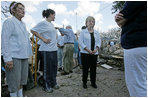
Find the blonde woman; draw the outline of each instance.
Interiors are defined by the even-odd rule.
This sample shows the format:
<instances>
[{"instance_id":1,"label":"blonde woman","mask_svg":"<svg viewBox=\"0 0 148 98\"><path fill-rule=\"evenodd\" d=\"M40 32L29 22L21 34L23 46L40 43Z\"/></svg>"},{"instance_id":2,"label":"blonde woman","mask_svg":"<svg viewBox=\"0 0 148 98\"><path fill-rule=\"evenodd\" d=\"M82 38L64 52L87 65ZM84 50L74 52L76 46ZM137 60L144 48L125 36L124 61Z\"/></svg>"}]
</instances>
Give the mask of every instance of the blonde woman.
<instances>
[{"instance_id":1,"label":"blonde woman","mask_svg":"<svg viewBox=\"0 0 148 98\"><path fill-rule=\"evenodd\" d=\"M81 45L81 51L80 49L82 64L83 68L82 69L83 72L81 73L83 74L82 78L83 84L83 88L86 89L87 87L87 86L88 71L90 68L90 74L91 84L93 88L97 88L96 81L96 67L97 63L98 49L100 48L101 44L100 36L99 35L99 31L98 33L95 29L94 31L95 19L95 18L91 16L88 16L86 19L86 26L87 28L82 30L80 34L79 41L80 47Z\"/></svg>"}]
</instances>

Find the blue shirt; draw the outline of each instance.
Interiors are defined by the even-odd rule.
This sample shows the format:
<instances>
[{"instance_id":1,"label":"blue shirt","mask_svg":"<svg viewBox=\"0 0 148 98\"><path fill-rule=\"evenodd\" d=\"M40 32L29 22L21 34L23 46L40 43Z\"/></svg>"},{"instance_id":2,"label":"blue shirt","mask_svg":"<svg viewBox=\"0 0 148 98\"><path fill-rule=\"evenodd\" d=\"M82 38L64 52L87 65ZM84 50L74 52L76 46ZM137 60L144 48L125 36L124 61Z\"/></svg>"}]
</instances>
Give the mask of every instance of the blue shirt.
<instances>
[{"instance_id":1,"label":"blue shirt","mask_svg":"<svg viewBox=\"0 0 148 98\"><path fill-rule=\"evenodd\" d=\"M74 43L75 36L73 30L72 29L68 29L60 28L59 31L60 32L63 34L64 34L65 38L64 36L64 43Z\"/></svg>"},{"instance_id":2,"label":"blue shirt","mask_svg":"<svg viewBox=\"0 0 148 98\"><path fill-rule=\"evenodd\" d=\"M29 38L29 33L26 28L25 23L24 23L16 18L17 17L11 17L4 21L2 29L2 36L1 34L2 41L1 39L2 43L2 52L4 59L5 62L12 61L12 58L23 59L29 58L32 54L32 50L31 45Z\"/></svg>"}]
</instances>

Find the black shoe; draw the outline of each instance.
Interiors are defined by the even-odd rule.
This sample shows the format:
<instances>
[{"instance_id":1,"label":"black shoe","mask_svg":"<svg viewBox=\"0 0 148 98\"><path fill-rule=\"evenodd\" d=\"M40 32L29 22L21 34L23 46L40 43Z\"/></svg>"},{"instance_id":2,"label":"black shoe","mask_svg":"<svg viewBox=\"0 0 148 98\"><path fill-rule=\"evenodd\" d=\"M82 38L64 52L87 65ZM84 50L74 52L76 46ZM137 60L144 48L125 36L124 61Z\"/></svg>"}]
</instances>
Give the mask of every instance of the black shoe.
<instances>
[{"instance_id":1,"label":"black shoe","mask_svg":"<svg viewBox=\"0 0 148 98\"><path fill-rule=\"evenodd\" d=\"M67 73L63 71L62 73L61 71L61 75L68 75L70 73Z\"/></svg>"},{"instance_id":2,"label":"black shoe","mask_svg":"<svg viewBox=\"0 0 148 98\"><path fill-rule=\"evenodd\" d=\"M94 88L97 88L97 85L95 84L90 85Z\"/></svg>"},{"instance_id":3,"label":"black shoe","mask_svg":"<svg viewBox=\"0 0 148 98\"><path fill-rule=\"evenodd\" d=\"M59 68L58 71L62 71L62 68Z\"/></svg>"},{"instance_id":4,"label":"black shoe","mask_svg":"<svg viewBox=\"0 0 148 98\"><path fill-rule=\"evenodd\" d=\"M87 85L85 84L83 84L83 88L86 89L87 89Z\"/></svg>"},{"instance_id":5,"label":"black shoe","mask_svg":"<svg viewBox=\"0 0 148 98\"><path fill-rule=\"evenodd\" d=\"M73 71L70 71L70 73L73 73Z\"/></svg>"}]
</instances>

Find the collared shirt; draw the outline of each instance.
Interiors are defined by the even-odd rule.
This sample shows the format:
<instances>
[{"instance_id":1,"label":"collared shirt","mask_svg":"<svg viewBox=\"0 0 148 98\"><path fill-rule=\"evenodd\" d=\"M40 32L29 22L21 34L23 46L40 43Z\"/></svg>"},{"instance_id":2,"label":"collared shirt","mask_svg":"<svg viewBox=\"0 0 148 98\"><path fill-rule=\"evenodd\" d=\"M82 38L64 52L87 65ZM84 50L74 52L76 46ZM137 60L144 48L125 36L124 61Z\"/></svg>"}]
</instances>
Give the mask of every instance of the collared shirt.
<instances>
[{"instance_id":1,"label":"collared shirt","mask_svg":"<svg viewBox=\"0 0 148 98\"><path fill-rule=\"evenodd\" d=\"M60 36L62 35L58 36L57 41L57 42L60 46L64 46L64 36Z\"/></svg>"},{"instance_id":2,"label":"collared shirt","mask_svg":"<svg viewBox=\"0 0 148 98\"><path fill-rule=\"evenodd\" d=\"M4 57L4 60L5 62L12 61L12 58L25 59L32 55L32 51L31 44L29 40L29 33L26 29L25 22L24 24L21 20L20 22L16 17L11 17L4 21L2 29L2 37L1 35L2 41L2 53Z\"/></svg>"},{"instance_id":3,"label":"collared shirt","mask_svg":"<svg viewBox=\"0 0 148 98\"><path fill-rule=\"evenodd\" d=\"M51 40L50 43L47 44L45 43L41 40L40 39L38 43L40 44L39 51L57 51L57 45L56 36L57 32L53 24L45 20L40 22L33 28L32 29L32 30L38 33L43 37L47 39L50 39Z\"/></svg>"},{"instance_id":4,"label":"collared shirt","mask_svg":"<svg viewBox=\"0 0 148 98\"><path fill-rule=\"evenodd\" d=\"M64 43L74 43L75 36L73 30L72 29L68 29L60 28L59 31L60 32L63 34L64 34L65 38L64 36Z\"/></svg>"},{"instance_id":5,"label":"collared shirt","mask_svg":"<svg viewBox=\"0 0 148 98\"><path fill-rule=\"evenodd\" d=\"M81 47L80 48L80 52L83 53L90 54L85 50L83 49L87 47L90 51L91 49L91 36L89 31L87 30L89 29L85 29L81 31L78 41ZM100 38L99 31L98 33L95 29L94 31L95 45L94 49L96 49L97 45L100 49L101 43L101 39ZM97 51L95 55L99 54L98 53L98 51Z\"/></svg>"}]
</instances>

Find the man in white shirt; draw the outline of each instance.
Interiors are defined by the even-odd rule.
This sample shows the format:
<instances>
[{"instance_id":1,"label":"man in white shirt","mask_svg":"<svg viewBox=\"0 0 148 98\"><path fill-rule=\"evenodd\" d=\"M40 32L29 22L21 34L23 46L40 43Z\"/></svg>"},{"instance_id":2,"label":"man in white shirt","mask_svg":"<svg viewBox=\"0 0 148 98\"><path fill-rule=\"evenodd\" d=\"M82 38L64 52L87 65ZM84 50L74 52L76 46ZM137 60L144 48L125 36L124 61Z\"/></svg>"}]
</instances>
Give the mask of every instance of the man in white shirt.
<instances>
[{"instance_id":1,"label":"man in white shirt","mask_svg":"<svg viewBox=\"0 0 148 98\"><path fill-rule=\"evenodd\" d=\"M63 55L64 41L64 35L62 34L58 37L57 41L58 53L58 71L61 71L62 69L62 61Z\"/></svg>"}]
</instances>

